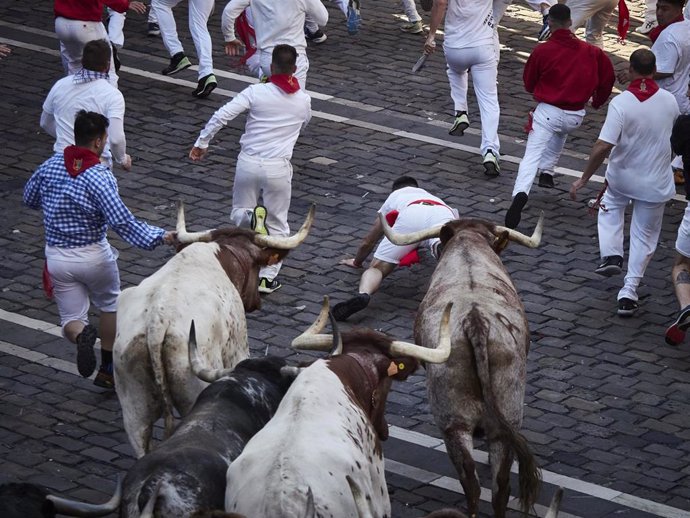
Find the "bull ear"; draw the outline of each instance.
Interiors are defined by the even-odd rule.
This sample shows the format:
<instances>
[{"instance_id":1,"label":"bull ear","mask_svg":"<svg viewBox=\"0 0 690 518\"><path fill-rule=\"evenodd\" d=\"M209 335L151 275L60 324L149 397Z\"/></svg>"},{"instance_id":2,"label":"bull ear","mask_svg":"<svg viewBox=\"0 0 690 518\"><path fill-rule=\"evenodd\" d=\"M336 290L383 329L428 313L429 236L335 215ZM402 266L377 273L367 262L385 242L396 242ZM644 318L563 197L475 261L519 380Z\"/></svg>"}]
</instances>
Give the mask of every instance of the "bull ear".
<instances>
[{"instance_id":1,"label":"bull ear","mask_svg":"<svg viewBox=\"0 0 690 518\"><path fill-rule=\"evenodd\" d=\"M451 240L453 237L455 233L452 227L448 225L445 225L441 228L439 236L441 243L445 246L447 242Z\"/></svg>"}]
</instances>

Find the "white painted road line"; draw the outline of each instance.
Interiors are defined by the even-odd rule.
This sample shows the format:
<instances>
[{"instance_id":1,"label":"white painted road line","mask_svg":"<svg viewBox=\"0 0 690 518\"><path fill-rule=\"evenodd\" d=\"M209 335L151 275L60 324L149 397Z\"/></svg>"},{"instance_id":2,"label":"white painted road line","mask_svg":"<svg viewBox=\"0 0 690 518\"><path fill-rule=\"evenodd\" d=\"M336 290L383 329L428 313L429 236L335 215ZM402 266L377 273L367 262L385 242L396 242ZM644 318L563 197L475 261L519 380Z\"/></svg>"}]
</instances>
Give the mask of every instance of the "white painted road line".
<instances>
[{"instance_id":1,"label":"white painted road line","mask_svg":"<svg viewBox=\"0 0 690 518\"><path fill-rule=\"evenodd\" d=\"M542 469L542 478L544 482L626 507L646 512L665 518L690 518L690 512L685 511L608 488ZM393 473L451 491L464 494L461 487L456 479L387 459L385 469ZM0 340L0 352L5 353L76 375L78 372L74 363L50 356ZM446 453L445 444L441 439L395 426L389 426L390 437L424 447ZM60 337L60 327L40 320L31 318L12 312L0 309L0 319L12 323L37 331L43 332ZM488 453L475 449L472 454L475 461L488 466ZM481 500L491 502L490 490L482 488ZM562 512L558 517L565 518L579 518ZM542 516L546 508L537 505L537 509ZM517 473L517 464L513 463L512 472ZM517 504L513 501L510 508L518 509Z\"/></svg>"}]
</instances>

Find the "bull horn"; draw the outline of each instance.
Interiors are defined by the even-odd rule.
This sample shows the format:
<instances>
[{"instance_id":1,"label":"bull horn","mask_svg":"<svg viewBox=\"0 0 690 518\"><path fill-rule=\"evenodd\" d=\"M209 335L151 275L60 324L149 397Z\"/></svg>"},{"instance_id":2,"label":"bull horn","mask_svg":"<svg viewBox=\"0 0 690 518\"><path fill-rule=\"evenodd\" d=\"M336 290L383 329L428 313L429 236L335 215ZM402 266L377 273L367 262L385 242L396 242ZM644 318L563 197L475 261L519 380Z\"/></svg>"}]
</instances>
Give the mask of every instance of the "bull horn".
<instances>
[{"instance_id":1,"label":"bull horn","mask_svg":"<svg viewBox=\"0 0 690 518\"><path fill-rule=\"evenodd\" d=\"M337 323L333 314L329 310L329 320L333 331L332 338L332 347L329 356L336 356L342 354L343 347L342 338Z\"/></svg>"},{"instance_id":2,"label":"bull horn","mask_svg":"<svg viewBox=\"0 0 690 518\"><path fill-rule=\"evenodd\" d=\"M98 517L107 515L116 511L120 504L122 493L122 477L118 475L115 492L109 501L103 504L90 504L67 499L49 494L46 498L52 502L57 513L69 516L80 517Z\"/></svg>"},{"instance_id":3,"label":"bull horn","mask_svg":"<svg viewBox=\"0 0 690 518\"><path fill-rule=\"evenodd\" d=\"M159 492L162 483L162 479L159 479L145 506L141 512L139 518L153 518L155 506Z\"/></svg>"},{"instance_id":4,"label":"bull horn","mask_svg":"<svg viewBox=\"0 0 690 518\"><path fill-rule=\"evenodd\" d=\"M507 231L509 240L513 241L531 248L537 248L540 243L542 235L544 218L544 212L542 211L536 227L532 235L529 237L519 232L509 228L501 226L496 226L495 229L494 234L498 236L500 234Z\"/></svg>"},{"instance_id":5,"label":"bull horn","mask_svg":"<svg viewBox=\"0 0 690 518\"><path fill-rule=\"evenodd\" d=\"M399 341L393 341L390 348L391 353L403 356L410 356L422 361L429 363L444 363L448 358L451 351L451 335L449 323L450 315L453 304L452 302L447 304L442 316L440 325L438 345L435 349L420 346L415 344Z\"/></svg>"},{"instance_id":6,"label":"bull horn","mask_svg":"<svg viewBox=\"0 0 690 518\"><path fill-rule=\"evenodd\" d=\"M324 296L322 307L314 323L305 331L291 342L291 346L296 349L329 351L338 348L334 346L334 337L329 334L319 334L321 330L325 327L326 322L329 318L329 300L328 296ZM342 344L340 348L342 351Z\"/></svg>"},{"instance_id":7,"label":"bull horn","mask_svg":"<svg viewBox=\"0 0 690 518\"><path fill-rule=\"evenodd\" d=\"M261 234L255 234L254 239L255 244L262 247L269 248L274 248L284 250L294 249L304 241L307 237L314 220L315 208L315 204L312 204L310 208L305 221L298 232L295 235L287 237L277 236L272 236Z\"/></svg>"},{"instance_id":8,"label":"bull horn","mask_svg":"<svg viewBox=\"0 0 690 518\"><path fill-rule=\"evenodd\" d=\"M563 487L558 487L558 488L553 497L551 501L550 505L544 518L557 518L559 511L561 501L563 494Z\"/></svg>"},{"instance_id":9,"label":"bull horn","mask_svg":"<svg viewBox=\"0 0 690 518\"><path fill-rule=\"evenodd\" d=\"M211 369L204 366L198 354L196 339L195 326L194 320L192 320L188 343L188 355L190 366L192 371L199 379L208 383L212 383L218 379L230 373L233 369Z\"/></svg>"},{"instance_id":10,"label":"bull horn","mask_svg":"<svg viewBox=\"0 0 690 518\"><path fill-rule=\"evenodd\" d=\"M182 244L187 244L197 242L210 242L212 235L212 230L200 232L186 232L186 225L184 213L184 204L182 200L178 200L177 205L177 225L176 223L177 240Z\"/></svg>"},{"instance_id":11,"label":"bull horn","mask_svg":"<svg viewBox=\"0 0 690 518\"><path fill-rule=\"evenodd\" d=\"M390 242L396 245L402 246L416 243L439 236L443 224L419 231L406 234L395 233L392 228L388 224L384 214L379 213L379 220L383 228L383 232Z\"/></svg>"}]
</instances>

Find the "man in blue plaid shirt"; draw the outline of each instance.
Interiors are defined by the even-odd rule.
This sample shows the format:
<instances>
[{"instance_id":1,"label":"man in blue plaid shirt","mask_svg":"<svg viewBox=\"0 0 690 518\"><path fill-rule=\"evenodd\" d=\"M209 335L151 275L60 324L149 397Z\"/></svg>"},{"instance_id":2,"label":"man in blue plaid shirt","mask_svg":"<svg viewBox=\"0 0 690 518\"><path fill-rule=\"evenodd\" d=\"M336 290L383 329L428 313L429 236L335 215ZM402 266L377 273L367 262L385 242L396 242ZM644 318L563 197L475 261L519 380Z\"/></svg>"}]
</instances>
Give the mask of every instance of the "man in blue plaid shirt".
<instances>
[{"instance_id":1,"label":"man in blue plaid shirt","mask_svg":"<svg viewBox=\"0 0 690 518\"><path fill-rule=\"evenodd\" d=\"M98 334L96 328L88 323L88 312L91 302L101 311L100 326L102 362L94 384L108 388L113 386L112 353L116 324L116 305L120 290L120 283L116 250L111 248L106 238L107 227L111 228L130 244L149 250L163 243L171 244L175 243L175 234L136 219L120 198L116 181L111 171L99 161L107 140L108 119L100 114L81 110L76 117L74 127L75 145L66 147L63 153L56 154L41 165L27 182L24 192L24 203L33 209L43 209L46 241L46 263L48 275L59 310L64 337L77 345L77 364L80 375L89 377L97 365L93 348Z\"/></svg>"}]
</instances>

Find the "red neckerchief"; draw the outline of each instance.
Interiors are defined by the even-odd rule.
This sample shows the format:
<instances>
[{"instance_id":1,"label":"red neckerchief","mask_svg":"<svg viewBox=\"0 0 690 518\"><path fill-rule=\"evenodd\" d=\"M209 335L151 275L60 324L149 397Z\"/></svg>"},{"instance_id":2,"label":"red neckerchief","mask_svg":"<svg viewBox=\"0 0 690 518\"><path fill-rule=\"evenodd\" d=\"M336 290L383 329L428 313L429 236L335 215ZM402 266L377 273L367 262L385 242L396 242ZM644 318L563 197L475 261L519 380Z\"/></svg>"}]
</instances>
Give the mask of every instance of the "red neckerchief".
<instances>
[{"instance_id":1,"label":"red neckerchief","mask_svg":"<svg viewBox=\"0 0 690 518\"><path fill-rule=\"evenodd\" d=\"M651 30L648 34L648 36L651 40L654 43L660 35L663 30L672 24L675 23L684 21L684 17L682 12L678 17L669 23L665 25L660 25Z\"/></svg>"},{"instance_id":2,"label":"red neckerchief","mask_svg":"<svg viewBox=\"0 0 690 518\"><path fill-rule=\"evenodd\" d=\"M249 23L245 9L235 21L235 32L238 39L245 45L245 52L240 61L241 64L245 64L256 51L256 36L254 28Z\"/></svg>"},{"instance_id":3,"label":"red neckerchief","mask_svg":"<svg viewBox=\"0 0 690 518\"><path fill-rule=\"evenodd\" d=\"M274 74L269 77L269 81L277 86L287 94L292 94L296 92L301 88L297 79L297 78L290 74Z\"/></svg>"},{"instance_id":4,"label":"red neckerchief","mask_svg":"<svg viewBox=\"0 0 690 518\"><path fill-rule=\"evenodd\" d=\"M619 0L618 4L619 16L617 30L619 36L619 40L622 44L625 41L629 28L630 19L629 10L626 5L625 0Z\"/></svg>"},{"instance_id":5,"label":"red neckerchief","mask_svg":"<svg viewBox=\"0 0 690 518\"><path fill-rule=\"evenodd\" d=\"M655 94L659 89L659 87L653 79L649 78L639 78L632 81L627 89L631 93L641 102L645 101Z\"/></svg>"},{"instance_id":6,"label":"red neckerchief","mask_svg":"<svg viewBox=\"0 0 690 518\"><path fill-rule=\"evenodd\" d=\"M64 160L65 166L69 175L74 178L86 170L100 163L100 157L90 150L82 147L74 146L69 146L64 149Z\"/></svg>"}]
</instances>

